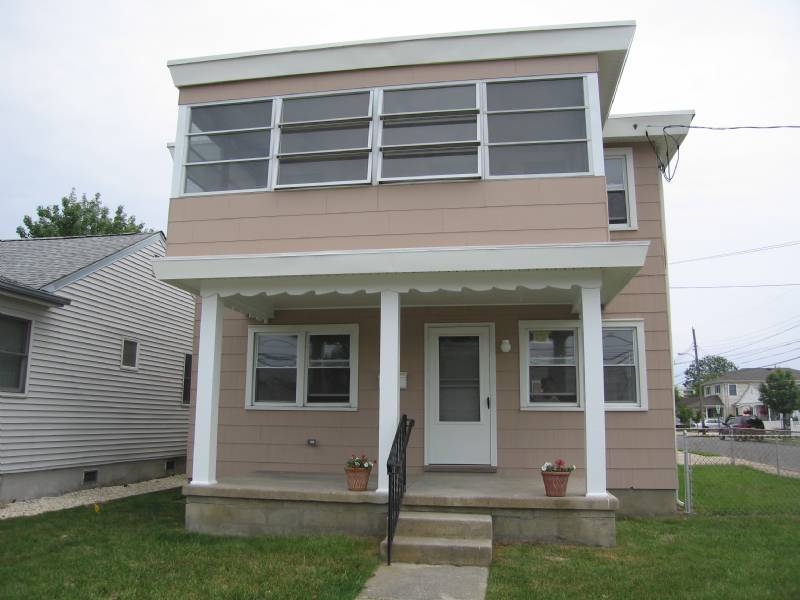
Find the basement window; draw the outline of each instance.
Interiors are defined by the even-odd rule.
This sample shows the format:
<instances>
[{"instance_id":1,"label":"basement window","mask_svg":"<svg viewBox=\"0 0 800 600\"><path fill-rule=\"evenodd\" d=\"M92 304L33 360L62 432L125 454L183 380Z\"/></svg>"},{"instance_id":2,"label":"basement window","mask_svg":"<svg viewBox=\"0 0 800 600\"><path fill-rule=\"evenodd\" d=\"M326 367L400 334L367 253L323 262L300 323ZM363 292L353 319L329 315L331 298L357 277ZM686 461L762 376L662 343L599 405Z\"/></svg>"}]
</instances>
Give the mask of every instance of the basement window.
<instances>
[{"instance_id":1,"label":"basement window","mask_svg":"<svg viewBox=\"0 0 800 600\"><path fill-rule=\"evenodd\" d=\"M90 484L98 482L98 470L88 470L83 472L83 484Z\"/></svg>"}]
</instances>

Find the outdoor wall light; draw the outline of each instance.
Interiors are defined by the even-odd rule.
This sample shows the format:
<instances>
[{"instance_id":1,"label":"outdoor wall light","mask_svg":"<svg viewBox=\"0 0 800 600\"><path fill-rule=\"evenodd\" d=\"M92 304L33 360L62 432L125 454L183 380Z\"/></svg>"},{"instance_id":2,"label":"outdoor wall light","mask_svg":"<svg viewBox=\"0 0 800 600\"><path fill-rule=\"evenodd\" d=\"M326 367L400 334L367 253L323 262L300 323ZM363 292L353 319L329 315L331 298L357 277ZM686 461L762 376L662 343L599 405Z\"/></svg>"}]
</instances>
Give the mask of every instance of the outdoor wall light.
<instances>
[{"instance_id":1,"label":"outdoor wall light","mask_svg":"<svg viewBox=\"0 0 800 600\"><path fill-rule=\"evenodd\" d=\"M511 342L507 339L503 339L500 344L500 350L504 353L506 353L510 352L511 348Z\"/></svg>"}]
</instances>

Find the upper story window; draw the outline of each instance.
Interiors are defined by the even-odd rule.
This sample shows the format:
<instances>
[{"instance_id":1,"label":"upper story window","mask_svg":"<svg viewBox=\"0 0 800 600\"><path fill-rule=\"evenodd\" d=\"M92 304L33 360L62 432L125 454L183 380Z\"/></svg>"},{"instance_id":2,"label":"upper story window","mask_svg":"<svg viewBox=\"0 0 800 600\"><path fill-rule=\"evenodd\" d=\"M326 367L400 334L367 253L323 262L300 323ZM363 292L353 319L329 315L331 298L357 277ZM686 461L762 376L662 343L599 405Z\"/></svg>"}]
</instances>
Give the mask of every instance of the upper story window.
<instances>
[{"instance_id":1,"label":"upper story window","mask_svg":"<svg viewBox=\"0 0 800 600\"><path fill-rule=\"evenodd\" d=\"M627 229L634 229L638 228L636 209L635 188L632 151L630 148L610 148L605 150L605 170L607 187L609 222L610 228L622 230Z\"/></svg>"},{"instance_id":2,"label":"upper story window","mask_svg":"<svg viewBox=\"0 0 800 600\"><path fill-rule=\"evenodd\" d=\"M737 388L736 384L729 384L728 388L728 392L730 396L736 396L737 394Z\"/></svg>"},{"instance_id":3,"label":"upper story window","mask_svg":"<svg viewBox=\"0 0 800 600\"><path fill-rule=\"evenodd\" d=\"M138 341L131 339L124 339L122 341L120 364L122 368L135 370L138 369L139 363L139 345Z\"/></svg>"},{"instance_id":4,"label":"upper story window","mask_svg":"<svg viewBox=\"0 0 800 600\"><path fill-rule=\"evenodd\" d=\"M0 392L20 394L25 393L27 376L30 340L31 321L5 315L0 315Z\"/></svg>"},{"instance_id":5,"label":"upper story window","mask_svg":"<svg viewBox=\"0 0 800 600\"><path fill-rule=\"evenodd\" d=\"M518 79L443 83L334 92L198 105L183 108L180 117L187 135L178 141L176 154L185 160L176 163L175 193L187 195L239 191L258 191L298 187L370 184L415 180L525 177L602 174L600 162L602 139L590 133L599 130L599 98L596 73Z\"/></svg>"},{"instance_id":6,"label":"upper story window","mask_svg":"<svg viewBox=\"0 0 800 600\"><path fill-rule=\"evenodd\" d=\"M184 180L184 193L195 193L262 189L267 187L271 141L272 101L233 103L195 107L191 109L186 145L186 160Z\"/></svg>"},{"instance_id":7,"label":"upper story window","mask_svg":"<svg viewBox=\"0 0 800 600\"><path fill-rule=\"evenodd\" d=\"M714 389L714 393L716 394L720 394L721 392L721 385L719 384L715 384Z\"/></svg>"}]
</instances>

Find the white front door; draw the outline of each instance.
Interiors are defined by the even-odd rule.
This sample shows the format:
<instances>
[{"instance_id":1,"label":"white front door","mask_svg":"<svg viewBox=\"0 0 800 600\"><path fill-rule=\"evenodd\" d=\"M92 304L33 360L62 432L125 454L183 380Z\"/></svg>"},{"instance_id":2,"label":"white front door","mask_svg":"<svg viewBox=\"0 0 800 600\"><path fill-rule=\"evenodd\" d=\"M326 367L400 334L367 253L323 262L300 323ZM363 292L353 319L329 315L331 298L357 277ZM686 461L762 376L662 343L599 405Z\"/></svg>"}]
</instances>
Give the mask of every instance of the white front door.
<instances>
[{"instance_id":1,"label":"white front door","mask_svg":"<svg viewBox=\"0 0 800 600\"><path fill-rule=\"evenodd\" d=\"M452 326L428 325L426 337L426 465L492 465L494 406L492 377L494 345L491 326L483 324Z\"/></svg>"}]
</instances>

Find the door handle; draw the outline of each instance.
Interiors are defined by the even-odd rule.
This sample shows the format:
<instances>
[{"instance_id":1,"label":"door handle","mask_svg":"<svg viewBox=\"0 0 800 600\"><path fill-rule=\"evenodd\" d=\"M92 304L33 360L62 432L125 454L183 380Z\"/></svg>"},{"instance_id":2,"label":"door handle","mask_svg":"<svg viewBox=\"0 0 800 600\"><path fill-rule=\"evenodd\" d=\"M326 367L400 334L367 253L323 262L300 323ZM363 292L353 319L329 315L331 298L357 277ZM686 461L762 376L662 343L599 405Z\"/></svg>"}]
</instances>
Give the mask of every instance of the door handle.
<instances>
[{"instance_id":1,"label":"door handle","mask_svg":"<svg viewBox=\"0 0 800 600\"><path fill-rule=\"evenodd\" d=\"M491 407L490 398L491 397L487 396L486 401L487 405L487 409L490 409Z\"/></svg>"}]
</instances>

